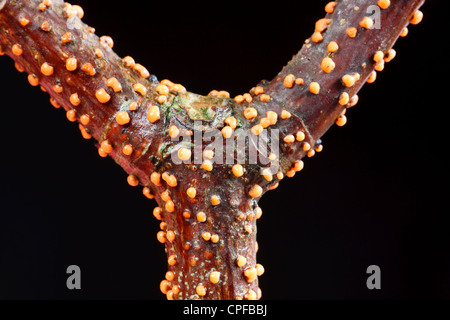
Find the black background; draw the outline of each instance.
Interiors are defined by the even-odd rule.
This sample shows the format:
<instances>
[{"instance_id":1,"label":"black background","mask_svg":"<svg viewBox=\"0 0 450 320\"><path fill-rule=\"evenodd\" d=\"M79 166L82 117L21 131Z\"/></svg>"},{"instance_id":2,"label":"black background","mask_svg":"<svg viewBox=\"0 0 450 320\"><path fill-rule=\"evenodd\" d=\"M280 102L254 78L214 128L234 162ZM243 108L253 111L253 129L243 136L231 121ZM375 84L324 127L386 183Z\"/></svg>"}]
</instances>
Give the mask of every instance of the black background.
<instances>
[{"instance_id":1,"label":"black background","mask_svg":"<svg viewBox=\"0 0 450 320\"><path fill-rule=\"evenodd\" d=\"M449 69L445 10L431 0L423 6L424 20L417 26L410 26L410 34L396 43L397 57L379 74L376 82L365 86L360 92L360 103L348 112L348 124L342 128L334 127L323 137L324 151L313 158L305 160L305 169L292 179L284 179L277 190L269 192L260 202L264 213L258 224L259 260L267 270L260 280L264 299L377 299L450 298L449 220L446 117L449 109L447 79ZM17 73L9 57L0 57L0 118L1 122L0 213L0 299L165 299L158 288L166 270L164 248L156 239L158 224L151 212L156 203L145 198L138 189L127 186L125 173L109 158L100 158L92 142L83 140L76 125L68 122L63 111L54 109L48 101L48 95L28 85L26 74ZM114 50L121 56L131 55L160 79L167 78L183 84L190 91L206 95L211 89L226 90L233 96L246 92L262 79L272 79L312 32L315 21L324 15L323 7L327 1L304 1L292 8L292 2L231 4L227 2L211 2L206 6L191 1L181 4L165 1L144 1L130 0L121 2L77 0L86 12L84 21L95 28L98 35L111 35L115 41ZM82 271L82 290L69 291L65 286L67 265L78 264ZM373 264L381 267L381 290L367 290L366 285L366 268Z\"/></svg>"}]
</instances>

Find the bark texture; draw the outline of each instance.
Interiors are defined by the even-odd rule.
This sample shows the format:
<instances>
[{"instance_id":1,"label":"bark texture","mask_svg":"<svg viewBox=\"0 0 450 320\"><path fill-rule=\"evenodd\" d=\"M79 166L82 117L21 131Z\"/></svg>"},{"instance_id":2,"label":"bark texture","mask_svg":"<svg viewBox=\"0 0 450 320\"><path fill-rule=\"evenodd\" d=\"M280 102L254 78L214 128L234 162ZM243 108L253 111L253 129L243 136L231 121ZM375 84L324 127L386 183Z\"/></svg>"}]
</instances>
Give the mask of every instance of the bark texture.
<instances>
[{"instance_id":1,"label":"bark texture","mask_svg":"<svg viewBox=\"0 0 450 320\"><path fill-rule=\"evenodd\" d=\"M78 121L83 138L95 138L101 156L110 156L130 175L128 180L131 185L141 185L146 196L159 202L153 214L162 221L158 239L165 243L169 270L161 284L161 290L170 299L256 299L262 295L258 287L258 277L264 270L257 262L256 221L261 212L257 202L265 191L275 188L286 175L290 177L303 168L302 157L321 151L320 138L337 119L339 124L345 123L345 110L357 102L356 94L376 68L380 72L384 63L392 58L391 47L425 0L395 0L385 9L374 0L343 0L327 6L327 15L316 23L314 36L306 40L301 50L271 82L264 81L243 96L231 98L225 93L213 92L206 97L185 91L183 86L164 80L160 82L143 67L130 58L121 59L112 51L112 39L95 35L94 29L82 23L80 8L60 1L4 0L0 2L0 54L6 54L13 58L18 69L27 71L31 85L39 85L50 94L53 106L65 109L69 120ZM244 132L249 134L243 148L228 144ZM258 160L255 164L247 156L254 150ZM367 28L371 20L376 28ZM331 42L337 44L337 48L330 47Z\"/></svg>"}]
</instances>

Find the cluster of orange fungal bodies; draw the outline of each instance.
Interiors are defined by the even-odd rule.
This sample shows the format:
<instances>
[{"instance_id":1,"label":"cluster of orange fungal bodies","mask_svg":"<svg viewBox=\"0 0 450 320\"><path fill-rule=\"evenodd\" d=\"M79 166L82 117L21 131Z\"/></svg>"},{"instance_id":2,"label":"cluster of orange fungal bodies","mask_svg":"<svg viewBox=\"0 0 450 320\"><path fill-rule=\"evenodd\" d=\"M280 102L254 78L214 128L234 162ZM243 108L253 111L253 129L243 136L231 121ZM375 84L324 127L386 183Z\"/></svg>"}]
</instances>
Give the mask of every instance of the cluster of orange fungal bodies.
<instances>
[{"instance_id":1,"label":"cluster of orange fungal bodies","mask_svg":"<svg viewBox=\"0 0 450 320\"><path fill-rule=\"evenodd\" d=\"M266 111L266 115L259 115L257 109L247 105L243 111L244 118L253 123L250 131L256 136L261 134L269 126L277 124L277 122L291 118L292 114L288 111L284 109L278 113L272 110ZM254 96L264 94L264 88L261 86L256 86L250 90L250 93L237 96L234 100L239 104L253 101ZM290 88L297 86L303 86L305 83L304 79L295 77L292 73L284 78L283 83L285 87ZM281 171L277 172L273 172L268 168L262 168L261 174L267 182L271 182L275 176L279 181L285 176ZM289 134L283 137L283 141L288 145L297 141L302 142L306 136L303 131L298 131L293 134ZM307 153L308 157L312 157L316 152L322 151L323 147L320 143L313 150L307 142L303 142L302 147ZM261 185L255 184L248 190L248 195L253 198L259 198L263 192ZM231 171L235 177L241 177L245 171L244 167L240 164L234 164ZM295 165L285 174L289 177L293 177L295 173L301 170L304 166ZM310 87L311 93L318 94L320 90L320 85L316 82L311 82ZM268 158L273 161L277 159L273 152ZM273 191L278 185L278 181L268 189ZM337 44L333 43L329 46L332 50L336 50ZM329 64L328 68L334 69ZM324 64L328 63L325 60Z\"/></svg>"},{"instance_id":2,"label":"cluster of orange fungal bodies","mask_svg":"<svg viewBox=\"0 0 450 320\"><path fill-rule=\"evenodd\" d=\"M271 97L267 94L265 92L264 88L261 86L257 86L252 88L249 92L250 93L245 93L241 95L237 95L234 99L235 102L239 104L246 102L247 103L252 103L255 98L259 98L260 100L261 101L266 103L270 101Z\"/></svg>"},{"instance_id":3,"label":"cluster of orange fungal bodies","mask_svg":"<svg viewBox=\"0 0 450 320\"><path fill-rule=\"evenodd\" d=\"M161 193L161 199L165 205L155 208L153 213L157 219L162 221L160 225L161 230L157 232L156 237L159 242L164 243L173 243L177 237L175 230L170 230L168 225L164 220L163 211L170 213L176 209L171 196L171 189L169 188ZM160 289L166 296L170 300L179 298L179 294L183 288L184 284L174 280L178 269L177 265L179 260L178 253L172 253L169 248L168 255L168 263L170 267L165 279L161 281ZM181 209L183 218L187 220L194 219L194 221L204 226L200 234L200 238L204 241L213 244L219 243L220 239L219 235L207 229L209 219L207 211L190 212L190 209ZM206 298L214 292L214 284L222 285L227 278L222 278L220 271L213 270L208 274L207 270L205 278L210 281L202 281L195 285L195 291L197 299ZM256 277L263 274L264 268L259 264L252 266L247 265L247 258L240 256L236 258L238 267L242 268L242 272L243 276L249 284L255 281ZM163 187L164 176L171 176L166 173L161 174L154 171L151 175L151 180L154 185L158 187ZM262 212L259 207L246 217L241 213L236 219L252 221L261 217ZM191 185L186 188L185 193L190 199L205 198L205 195L200 195L196 187ZM254 291L249 289L244 295L234 297L237 299L255 299L261 297L261 289ZM221 198L219 194L213 193L208 197L210 204L215 207L221 204ZM253 197L257 197L261 195L262 189L259 185L255 185L249 192ZM242 165L234 165L232 170L234 175L238 177L242 175L244 170ZM187 159L190 153L187 149L179 148L178 153L179 158ZM253 233L253 226L248 222L244 227L245 232L249 234ZM197 260L192 257L189 263L192 266L197 266ZM188 242L183 245L184 250L189 250L191 246ZM205 255L210 255L209 251L205 251Z\"/></svg>"},{"instance_id":4,"label":"cluster of orange fungal bodies","mask_svg":"<svg viewBox=\"0 0 450 320\"><path fill-rule=\"evenodd\" d=\"M177 280L178 272L183 272L177 268L179 259L176 253L172 253L169 251L167 260L169 267L164 280L160 282L160 290L170 300L179 299L179 295L184 284ZM214 292L216 286L226 285L227 277L222 277L222 273L214 268L206 271L204 277L197 283L192 284L196 295L195 299L209 298L207 297ZM255 281L257 276L261 276L264 272L264 268L260 263L253 266L247 264L248 259L243 256L236 256L236 265L241 271L248 285ZM156 236L157 240L162 243L173 243L177 237L175 230L170 230L167 223L163 221L159 224L161 229ZM184 219L194 219L203 225L208 219L206 212L201 211L193 216L190 211L184 209L183 214ZM220 239L219 235L208 231L202 231L200 236L203 241L217 244ZM250 289L241 296L236 296L235 299L256 299L261 297L261 291L259 288L255 291ZM258 206L253 213L249 214L247 219L260 219L262 212ZM164 208L156 207L153 213L158 220L163 220L162 213ZM190 187L186 190L186 194L191 198L197 197L197 191L194 187ZM161 200L169 202L171 199L168 189L161 194ZM211 205L217 205L220 203L220 197L214 194L211 198ZM188 261L192 268L196 266L198 262L197 258L193 257ZM188 242L183 244L183 250L189 250L192 245ZM207 249L204 253L205 256L211 257L211 253ZM242 219L239 215L238 219ZM251 225L247 225L251 229ZM246 232L251 233L251 230Z\"/></svg>"},{"instance_id":5,"label":"cluster of orange fungal bodies","mask_svg":"<svg viewBox=\"0 0 450 320\"><path fill-rule=\"evenodd\" d=\"M380 50L375 53L373 58L374 68L367 79L367 83L373 83L376 79L378 72L383 70L385 62L389 62L394 58L396 54L395 50L391 48L385 52ZM320 67L323 72L328 73L332 72L337 65L333 59L334 53L338 52L339 48L339 44L335 41L330 41L327 45L328 51L326 56L321 60ZM324 40L324 33L333 22L332 19L322 18L317 21L315 25L315 30L311 38L312 42L319 43ZM356 38L359 32L358 27L362 30L369 30L373 28L374 22L372 18L368 16L364 16L359 22L358 26L349 26L345 31L348 37L352 38ZM360 78L360 74L356 72L341 75L342 85L347 88L353 87ZM351 107L357 103L358 99L356 95L350 98L348 93L344 91L338 98L339 105ZM305 81L301 78L297 78L294 74L289 74L284 78L283 83L286 88L293 88L295 84L303 85ZM410 24L417 24L423 19L423 13L418 9L409 20ZM319 94L321 88L319 82L311 81L308 87L310 92L314 94ZM332 14L338 5L337 1L331 1L324 7L327 13ZM335 121L338 126L346 125L345 108ZM389 8L391 3L390 0L379 0L377 4L380 9L385 10ZM287 143L293 143L292 135L287 135L284 140ZM401 34L401 36L407 36L408 30L406 27ZM356 12L360 7L355 7Z\"/></svg>"},{"instance_id":6,"label":"cluster of orange fungal bodies","mask_svg":"<svg viewBox=\"0 0 450 320\"><path fill-rule=\"evenodd\" d=\"M252 132L257 136L263 129L276 124L279 119L288 119L292 116L289 111L284 110L279 114L269 110L264 117L259 117L259 123L252 126ZM122 85L117 78L112 77L105 81L105 87L96 90L95 96L99 103L108 103L114 93L122 92ZM186 88L169 80L163 80L155 88L158 103L163 105L170 93L186 93ZM259 263L253 266L246 266L247 262L246 257L240 256L236 258L236 266L243 269L243 275L250 284L265 271ZM375 81L377 71L382 71L385 62L391 61L395 56L395 50L390 49L385 53L381 50L373 53L374 69L367 81L371 82ZM323 147L319 144L313 149L309 143L304 141L306 135L301 131L286 135L282 140L287 144L302 142L301 146L308 156L313 156L315 151L320 152ZM250 103L257 97L263 102L269 102L271 98L265 92L264 87L256 86L247 93L234 97L235 102L239 104L246 102ZM179 285L171 284L175 276L174 271L167 271L165 280L161 281L161 291L170 299L174 299L180 291ZM97 74L95 68L89 63L80 64L74 56L66 59L66 71L74 72L79 69L92 77ZM160 173L154 172L151 176L152 183L157 187L161 187L164 181L167 186L173 188L178 187L177 178L167 172ZM209 286L217 284L223 279L220 272L212 270L208 277L210 283L200 283L195 286L196 293L201 297L207 295ZM161 221L164 208L168 213L176 211L175 204L167 189L161 195L165 208L156 207L152 214ZM312 42L319 42L323 40L323 34L331 23L331 19L320 19L316 24ZM163 243L176 241L176 231L167 230L167 225L161 222L161 230L157 234L157 240ZM124 65L138 72L142 78L148 78L150 74L142 65L135 63L133 58L125 57L122 61ZM286 89L305 85L305 80L290 73L282 80ZM329 55L320 61L320 69L327 74L333 72L336 66L335 62ZM229 138L236 127L237 118L229 117L224 121L227 125L222 130L223 138ZM342 85L350 89L360 78L359 72L342 75ZM130 113L124 109L116 113L115 120L119 125L127 125L131 120ZM161 118L159 107L155 104L148 108L147 118L152 124ZM342 92L338 101L342 106L353 106L357 101L357 95L350 98L347 92ZM113 146L108 139L101 141L99 152L100 156L106 156L113 151ZM82 114L79 119L83 137L91 138L85 127L90 123L90 115ZM303 169L303 161L297 160L285 174L290 178L297 172ZM250 197L257 198L263 194L263 188L255 183L247 192ZM51 63L45 62L41 65L41 73L45 76L52 76L55 71ZM258 119L258 111L250 106L244 110L244 117L248 120ZM242 177L246 171L241 164L232 165L231 172L235 177ZM214 243L219 242L219 236L206 231L201 234L202 239ZM308 85L309 92L317 95L322 90L318 81L311 81ZM147 96L147 88L138 82L133 85L133 90L141 96ZM178 158L186 161L191 158L191 151L182 147L178 152ZM100 46L105 49L113 47L113 40L109 37L105 36L100 39ZM81 19L80 10L73 6L66 6L66 16L78 15ZM334 40L327 44L328 53L338 52L340 46ZM61 35L61 41L63 45L73 41L73 36L69 31ZM69 102L75 107L82 102L77 93L71 93ZM373 21L366 17L360 21L359 26L364 29L370 29ZM213 170L212 156L201 164L204 170L209 171ZM212 90L209 95L225 98L229 98L229 92ZM196 220L201 223L207 222L206 212L200 211L195 214ZM137 176L130 174L126 181L132 186L140 185ZM77 121L77 112L73 109L67 111L66 116L72 122ZM20 44L13 44L11 51L18 56L22 55L23 50ZM259 298L261 293L250 290L243 297L247 299ZM31 73L27 78L32 86L39 85L39 78ZM411 19L411 24L418 24L423 17L419 10ZM212 195L209 199L211 205L218 206L221 202L220 196ZM345 109L335 122L342 127L346 122ZM186 191L187 196L192 199L196 198L197 190L190 186ZM122 154L131 155L134 147L127 143L122 149ZM178 257L174 254L168 256L168 263L171 267L177 264ZM169 135L176 138L180 132L176 126L170 126ZM263 176L268 181L272 181L274 175L267 169L263 169ZM346 30L349 37L354 38L357 34L357 27L351 27ZM328 13L333 13L337 2L329 2L325 8ZM381 0L377 2L381 9L389 8L389 0ZM143 194L150 199L154 198L149 187L143 187ZM44 21L40 27L42 31L49 32L52 26ZM129 104L129 111L137 110L137 102L133 101ZM22 16L20 24L25 27L31 22ZM248 224L243 227L248 234L252 233L252 226ZM42 11L51 5L51 1L43 1ZM183 210L183 217L189 219L192 215L189 211ZM60 85L54 85L53 90L58 93L62 92ZM103 52L98 47L95 53L100 58ZM284 173L278 172L275 176L281 180ZM261 216L260 209L255 211L256 219ZM59 105L54 101L53 105Z\"/></svg>"},{"instance_id":7,"label":"cluster of orange fungal bodies","mask_svg":"<svg viewBox=\"0 0 450 320\"><path fill-rule=\"evenodd\" d=\"M384 70L384 63L392 60L396 55L395 49L389 49L385 52L380 50L374 53L373 61L374 65L374 69L367 79L367 83L372 83L376 80L377 72ZM325 73L332 73L336 67L336 63L333 58L335 54L339 52L339 44L335 41L330 41L327 45L328 52L320 62L320 69ZM358 101L358 96L353 94L352 98L344 89L337 100L340 105L346 107L336 119L336 124L341 127L347 123L347 119L345 115L346 109L355 105ZM315 31L311 40L316 43L322 42L324 38L323 34L333 22L331 19L324 18L318 20L315 25ZM349 38L356 38L358 31L358 27L364 30L369 30L373 27L374 21L369 17L363 17L359 22L359 26L350 27L345 30ZM357 72L341 75L341 81L343 88L351 88L361 79L361 75ZM289 89L305 85L304 79L293 74L288 74L283 79L283 85ZM288 145L297 141L303 141L305 137L303 131L285 135L282 140ZM320 152L323 148L322 144L317 144L313 150L308 142L302 142L302 148L306 153L308 157L314 156L315 152ZM311 94L319 94L321 90L320 81L312 81L306 86ZM249 120L255 119L258 115L256 109L252 107L247 107L244 112L244 117ZM296 162L291 169L286 172L287 177L292 177L295 173L303 168L303 162ZM423 15L418 9L411 18L410 23L415 24L419 23L423 19ZM264 123L269 123L263 120L252 128L252 132L256 135L260 134L264 127ZM325 12L332 14L336 8L338 2L332 1L325 6ZM234 99L239 103L252 101L252 96L248 94L238 96ZM390 0L381 0L377 2L380 9L388 9L390 5ZM282 119L289 118L291 113L283 109ZM271 176L267 171L263 176L270 182ZM252 189L251 194L255 194Z\"/></svg>"},{"instance_id":8,"label":"cluster of orange fungal bodies","mask_svg":"<svg viewBox=\"0 0 450 320\"><path fill-rule=\"evenodd\" d=\"M122 83L115 77L111 77L105 80L105 86L94 90L93 95L99 103L105 104L111 101L113 94L122 92ZM90 62L85 62L79 61L75 55L69 55L65 61L65 70L72 72L82 72L87 75L93 77L97 75L96 67ZM79 128L84 139L89 139L92 137L88 128L91 118L88 114L81 114L79 117L76 109L70 109L66 111L66 118L72 122L79 120ZM43 61L40 65L40 75L32 74L28 74L28 80L31 86L38 86L40 83L40 77L50 77L55 76L56 72L54 65L49 61ZM150 74L146 68L140 64L134 62L131 57L125 57L122 62L127 66L137 71L140 76L145 79L149 78ZM99 58L103 56L103 50L114 47L112 37L106 36L99 37L99 47L94 50L95 57ZM76 16L81 19L84 15L83 9L80 6L65 3L63 13L67 19ZM100 143L98 151L100 156L105 157L114 150L113 144L107 138ZM131 114L125 110L116 112L115 119L119 125L127 125L131 120ZM75 40L73 32L63 30L59 38L62 45L67 46ZM74 107L79 106L83 101L79 92L70 92L68 102ZM49 20L40 19L39 29L44 32L59 32L62 30L53 30ZM138 82L133 85L134 91L143 97L147 94L147 87ZM11 52L16 56L21 56L24 51L23 47L18 43L11 45ZM32 21L30 17L24 15L18 18L20 25L25 28L29 28ZM185 92L186 90L181 85L172 83L166 79L165 84L170 86L171 90L178 92ZM39 12L44 12L53 5L51 0L44 0L38 6ZM55 78L55 83L52 87L53 91L58 94L63 92L64 88L59 79ZM121 148L124 155L131 155L133 151L133 145L127 144ZM149 109L149 120L154 123L159 117L159 110L151 114L152 106ZM139 181L137 177L133 175L129 175L127 179L128 183L133 186L138 185ZM137 102L133 101L129 103L129 111L135 111L138 106ZM172 176L167 179L169 185L176 185L176 178ZM49 99L54 108L59 108L60 104L53 98ZM142 192L149 198L153 197L148 187ZM88 26L88 32L92 33L96 30ZM20 70L21 68L16 62L16 67ZM45 92L48 91L41 86L41 89Z\"/></svg>"},{"instance_id":9,"label":"cluster of orange fungal bodies","mask_svg":"<svg viewBox=\"0 0 450 320\"><path fill-rule=\"evenodd\" d=\"M220 98L230 98L230 95L228 91L222 90L213 90L208 93L208 96L214 96Z\"/></svg>"},{"instance_id":10,"label":"cluster of orange fungal bodies","mask_svg":"<svg viewBox=\"0 0 450 320\"><path fill-rule=\"evenodd\" d=\"M122 92L122 83L115 77L111 77L105 80L104 86L96 89L93 94L99 103L105 104L111 101L113 94ZM93 77L97 75L96 66L91 62L83 62L73 55L66 58L65 63L65 69L70 72L76 72L80 71L89 76ZM129 102L129 110L124 110L118 111L115 117L116 122L120 125L126 125L131 122L132 117L129 112L137 109L139 105L136 101ZM85 121L81 121L82 114L79 119L76 109L71 109L66 112L67 118L72 122L80 120L80 130L83 137L87 139L91 138L89 130L86 126L90 123ZM148 70L141 64L135 63L134 59L128 56L122 59L125 66L129 67L136 71L142 78L146 79L150 77ZM114 43L111 37L107 36L103 36L99 38L99 47L95 49L93 60L97 58L103 57L103 50L111 49ZM76 16L81 19L84 15L84 11L80 6L65 3L63 13L67 19ZM49 61L43 61L40 66L40 70L41 76L51 77L55 75L55 66ZM74 34L70 31L63 31L59 37L62 45L66 46L74 41ZM156 122L159 118L159 108L155 105L149 107L148 118L150 122ZM74 107L79 106L83 101L79 92L72 92L69 96L69 102ZM143 83L136 82L133 86L133 90L139 95L145 97L147 94L147 88ZM187 92L182 85L174 84L168 80L164 80L164 86L169 85L170 91L183 92ZM19 56L23 55L23 49L21 45L17 43L12 46L11 50L14 55ZM27 79L32 86L39 86L39 75L29 74ZM30 27L31 21L29 16L18 17L21 27ZM40 12L44 12L53 5L50 0L44 0L39 5ZM51 31L51 23L44 19L39 26L40 30L47 32ZM103 157L107 156L111 151L109 147L103 148L106 144L101 145L99 149L99 154ZM62 93L64 88L57 78L56 83L53 87L53 91L57 93ZM124 154L129 155L133 152L133 147L129 144L122 149ZM60 104L53 98L49 99L54 107L59 108ZM88 32L93 33L96 29L89 27ZM42 86L42 90L46 91Z\"/></svg>"},{"instance_id":11,"label":"cluster of orange fungal bodies","mask_svg":"<svg viewBox=\"0 0 450 320\"><path fill-rule=\"evenodd\" d=\"M184 272L176 268L179 261L177 254L171 254L169 251L167 260L169 267L169 271L167 271L165 277L160 284L160 289L162 293L166 295L167 299L172 300L179 299L179 294L183 288L183 283L180 283L180 278L178 272ZM205 271L204 276L200 278L198 283L191 284L195 292L194 299L208 298L209 295L214 294L215 287L226 285L228 277L222 275L222 272L213 267ZM264 268L260 263L250 264L248 259L242 255L237 255L234 260L235 266L242 272L242 276L250 286L256 279L264 273ZM163 243L174 242L177 236L175 232L169 229L167 224L163 221L160 225L161 229L156 236L159 242ZM250 287L241 295L236 295L234 298L239 300L246 299L250 300L259 299L262 294L260 287L253 291ZM220 239L219 235L207 231L203 231L200 236L203 241L214 244L218 243ZM261 208L257 207L254 212L249 214L247 219L260 219L262 212ZM207 219L205 212L199 212L194 218L200 223L205 223ZM161 221L162 208L158 207L154 211L155 217ZM195 257L191 257L188 263L193 267L197 266L198 261ZM189 219L193 217L190 212L186 211L182 213L185 219ZM188 242L182 245L184 250L189 250L192 245ZM204 253L205 257L211 257L211 254L207 249ZM236 219L246 219L242 212ZM246 224L249 229L248 233L251 233L251 224ZM255 249L257 251L257 243ZM162 196L167 197L167 195Z\"/></svg>"},{"instance_id":12,"label":"cluster of orange fungal bodies","mask_svg":"<svg viewBox=\"0 0 450 320\"><path fill-rule=\"evenodd\" d=\"M55 72L54 66L49 62L45 61L40 64L40 74L47 77L53 76ZM64 11L66 15L71 10L81 18L83 15L83 9L79 6L72 6L69 4L65 4ZM66 69L69 71L74 71L78 68L78 63L77 59L73 57L66 58ZM45 0L38 4L39 11L43 12L53 5L51 0ZM44 20L40 23L39 28L41 31L48 32L52 30L51 24L48 20ZM33 86L39 86L39 76L35 74L28 74L28 82ZM17 18L21 26L25 28L30 26L31 21L29 17L25 16L22 16ZM14 55L19 56L23 54L23 47L17 43L12 46L11 50ZM68 43L73 40L72 34L70 32L66 32L61 37L61 41L63 45ZM62 93L64 89L59 80L57 79L55 84L52 87L53 91L58 94ZM66 115L69 121L74 122L77 118L76 111L72 109L66 112ZM70 103L75 106L79 104L80 100L77 94L75 93L70 96ZM84 138L90 138L90 135L84 127L80 125L81 132ZM59 103L52 97L49 102L56 108L60 107ZM46 91L42 86L41 87L42 91ZM84 125L87 123L81 123Z\"/></svg>"}]
</instances>

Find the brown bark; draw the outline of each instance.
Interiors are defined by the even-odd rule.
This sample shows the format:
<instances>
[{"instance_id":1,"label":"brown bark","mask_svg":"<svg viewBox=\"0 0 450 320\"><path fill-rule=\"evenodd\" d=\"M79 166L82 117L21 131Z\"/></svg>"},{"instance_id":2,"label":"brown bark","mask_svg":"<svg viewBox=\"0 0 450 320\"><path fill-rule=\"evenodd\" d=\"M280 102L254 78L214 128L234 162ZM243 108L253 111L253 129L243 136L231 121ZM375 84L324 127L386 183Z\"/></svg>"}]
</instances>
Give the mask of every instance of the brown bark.
<instances>
[{"instance_id":1,"label":"brown bark","mask_svg":"<svg viewBox=\"0 0 450 320\"><path fill-rule=\"evenodd\" d=\"M309 38L302 49L272 81L260 84L271 100L262 102L261 95L252 90L249 101L238 103L233 99L213 96L201 97L169 84L170 94L160 94L156 78L128 67L112 50L109 46L80 21L71 7L63 6L62 1L54 0L51 6L39 8L40 1L14 1L0 1L0 51L9 55L47 91L55 101L79 121L86 137L92 135L100 144L107 140L113 149L108 154L134 179L149 189L161 208L161 239L165 241L170 271L167 282L162 282L162 291L173 299L250 299L259 297L257 277L253 277L256 266L256 218L258 211L257 202L262 194L251 194L252 187L261 186L262 193L275 186L284 175L291 175L302 168L300 160L308 150L307 143L314 149L318 145L317 141L348 105L337 103L343 91L353 98L375 67L374 55L378 50L386 54L423 0L393 2L387 9L381 10L381 29L366 30L359 25L362 18L368 15L367 8L378 1L338 1L335 12L326 16L331 22L321 33L323 40L317 44ZM269 166L260 162L256 164L242 163L246 173L241 177L233 176L231 165L213 163L213 170L206 170L194 160L197 150L203 151L211 142L201 138L196 142L189 140L200 131L224 128L226 118L232 116L237 120L237 129L249 130L261 121L269 110L279 115L277 121L265 129L269 133L279 130L280 149L270 151L279 153L280 174L269 179L262 176L260 170ZM169 128L176 125L184 139L194 142L193 155L187 163L177 164L172 161L175 143L169 136ZM288 88L282 83L289 73L304 80L304 84ZM359 79L349 89L342 85L342 75L359 73ZM332 58L336 66L330 73L323 72L320 66L322 59L328 56ZM122 126L114 119L119 111L126 111L132 120ZM148 109L155 106L159 109L160 119L152 123L147 120ZM113 77L119 80L122 88L121 92L114 92L106 83ZM304 140L289 142L282 140L288 135L295 135L300 131L305 134ZM248 120L243 113L248 106L258 110L258 117ZM102 104L95 93L103 88L112 99ZM68 58L76 58L78 65L76 71L68 71L66 65ZM331 54L326 47L332 40L340 46L337 52ZM320 84L320 93L314 94L308 90L311 82ZM209 280L212 271L220 271L220 280L215 284ZM89 62L95 69L95 76L80 69ZM349 26L357 29L356 38L350 38L345 31ZM46 76L42 69L44 62L53 67L53 73ZM147 91L143 96L134 89L136 83L142 84ZM122 148L129 143L134 149L131 155L124 155ZM65 44L60 37L70 31L72 39ZM160 175L161 183L151 182L152 172ZM196 196L192 198L186 195L187 188L195 188ZM280 119L283 109L293 115L288 119ZM78 105L70 102L75 92L81 101ZM219 196L220 204L211 204L211 196ZM246 260L244 266L237 266L237 260L242 256ZM130 102L137 102L137 110L129 110ZM89 115L89 123L82 123L82 115ZM194 120L202 120L201 129L195 127ZM196 217L201 211L205 214L205 221ZM55 92L55 84L62 88L62 92ZM17 55L17 44L23 53ZM158 100L162 96L167 97L165 102ZM218 157L226 156L226 149ZM236 157L240 150L232 150Z\"/></svg>"}]
</instances>

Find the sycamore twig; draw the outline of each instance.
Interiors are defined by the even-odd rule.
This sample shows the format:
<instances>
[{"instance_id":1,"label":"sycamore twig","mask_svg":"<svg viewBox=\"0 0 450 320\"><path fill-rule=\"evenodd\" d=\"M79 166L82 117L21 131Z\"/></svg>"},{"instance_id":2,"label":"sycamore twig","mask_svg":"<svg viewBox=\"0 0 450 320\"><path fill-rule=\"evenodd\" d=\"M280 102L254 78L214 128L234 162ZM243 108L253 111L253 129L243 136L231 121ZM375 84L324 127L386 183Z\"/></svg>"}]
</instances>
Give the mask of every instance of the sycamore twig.
<instances>
[{"instance_id":1,"label":"sycamore twig","mask_svg":"<svg viewBox=\"0 0 450 320\"><path fill-rule=\"evenodd\" d=\"M50 94L52 104L57 108L64 107L69 121L78 121L83 138L97 140L100 157L110 156L129 174L128 183L133 186L142 185L144 195L159 202L153 213L161 222L158 240L166 245L169 268L160 290L170 299L256 299L262 295L258 287L258 277L265 269L256 262L256 221L262 213L257 203L263 193L276 187L285 176L291 177L303 168L302 157L321 151L320 138L332 124L345 125L345 110L357 103L356 93L366 81L373 82L377 72L396 55L392 47L399 34L405 33L407 23L420 23L421 13L417 10L424 0L400 1L335 1L326 5L326 17L317 21L314 33L299 52L271 82L263 82L246 93L232 98L225 92L212 91L207 97L188 92L183 86L167 80L158 81L148 70L130 57L120 58L112 51L113 41L109 36L97 37L93 29L82 22L83 11L81 7L64 4L60 1L4 0L0 2L0 52L14 58L18 69L26 71L31 85L39 85Z\"/></svg>"}]
</instances>

